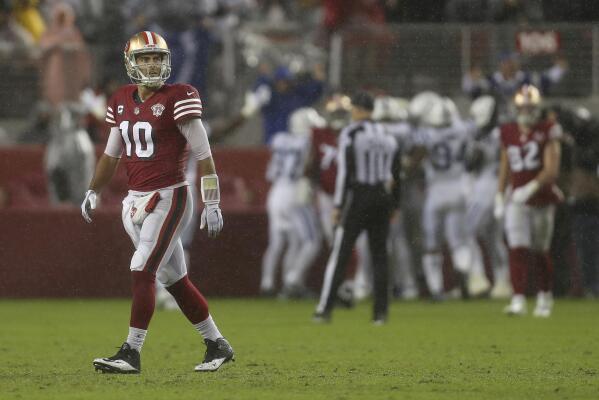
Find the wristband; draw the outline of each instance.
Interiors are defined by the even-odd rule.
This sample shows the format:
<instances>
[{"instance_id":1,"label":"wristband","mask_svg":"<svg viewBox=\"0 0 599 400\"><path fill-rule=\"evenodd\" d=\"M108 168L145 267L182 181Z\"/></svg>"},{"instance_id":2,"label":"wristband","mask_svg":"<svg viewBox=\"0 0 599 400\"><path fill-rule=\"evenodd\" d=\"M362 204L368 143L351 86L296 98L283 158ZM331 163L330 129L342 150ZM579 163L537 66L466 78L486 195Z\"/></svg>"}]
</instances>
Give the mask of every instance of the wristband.
<instances>
[{"instance_id":1,"label":"wristband","mask_svg":"<svg viewBox=\"0 0 599 400\"><path fill-rule=\"evenodd\" d=\"M202 201L206 204L218 204L220 201L220 194L218 176L215 174L209 174L201 177L201 191Z\"/></svg>"}]
</instances>

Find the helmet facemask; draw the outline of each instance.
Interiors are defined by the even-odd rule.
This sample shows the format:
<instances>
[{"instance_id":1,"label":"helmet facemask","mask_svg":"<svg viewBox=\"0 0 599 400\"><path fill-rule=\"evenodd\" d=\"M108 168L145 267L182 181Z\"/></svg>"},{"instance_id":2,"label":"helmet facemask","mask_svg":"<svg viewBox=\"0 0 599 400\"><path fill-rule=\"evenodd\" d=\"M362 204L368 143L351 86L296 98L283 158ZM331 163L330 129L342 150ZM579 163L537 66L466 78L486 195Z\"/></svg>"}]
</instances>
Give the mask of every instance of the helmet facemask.
<instances>
[{"instance_id":1,"label":"helmet facemask","mask_svg":"<svg viewBox=\"0 0 599 400\"><path fill-rule=\"evenodd\" d=\"M124 61L127 73L133 83L151 88L158 88L162 86L170 76L171 72L171 61L170 52L164 39L159 35L153 32L145 31L136 34L128 41L124 53ZM149 54L161 54L160 73L153 77L148 71L153 67L152 64L139 64L137 59L141 55L146 55Z\"/></svg>"},{"instance_id":2,"label":"helmet facemask","mask_svg":"<svg viewBox=\"0 0 599 400\"><path fill-rule=\"evenodd\" d=\"M157 88L163 85L170 76L171 72L170 55L170 50L156 49L147 50L143 49L132 51L127 55L125 55L125 64L128 76L129 76L133 83L138 84L152 88ZM158 76L152 76L148 73L144 74L141 68L151 68L151 65L138 65L136 57L142 54L150 54L152 53L158 53L162 55L162 61L160 67L160 72Z\"/></svg>"}]
</instances>

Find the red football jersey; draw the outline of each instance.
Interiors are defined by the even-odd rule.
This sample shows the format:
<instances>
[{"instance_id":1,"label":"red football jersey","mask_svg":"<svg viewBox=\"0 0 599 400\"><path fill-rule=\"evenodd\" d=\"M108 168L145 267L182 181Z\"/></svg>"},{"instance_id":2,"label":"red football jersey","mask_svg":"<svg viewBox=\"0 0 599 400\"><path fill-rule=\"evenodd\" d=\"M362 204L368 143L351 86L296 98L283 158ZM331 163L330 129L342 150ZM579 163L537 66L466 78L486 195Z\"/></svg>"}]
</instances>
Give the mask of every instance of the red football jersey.
<instances>
[{"instance_id":1,"label":"red football jersey","mask_svg":"<svg viewBox=\"0 0 599 400\"><path fill-rule=\"evenodd\" d=\"M552 140L559 140L562 136L562 130L561 125L547 121L542 121L533 126L529 135L523 135L516 123L509 123L501 126L500 131L501 142L505 149L507 156L510 173L510 183L514 189L522 186L533 180L540 172L544 166L543 156L545 147L548 142ZM563 199L563 195L556 185L552 184L540 188L535 195L530 198L527 204L534 206L542 206L557 203Z\"/></svg>"},{"instance_id":2,"label":"red football jersey","mask_svg":"<svg viewBox=\"0 0 599 400\"><path fill-rule=\"evenodd\" d=\"M317 165L319 173L319 184L322 190L327 193L333 195L335 191L335 184L337 169L336 161L337 149L337 142L338 132L330 128L314 128L312 138L312 151L314 155L314 161Z\"/></svg>"},{"instance_id":3,"label":"red football jersey","mask_svg":"<svg viewBox=\"0 0 599 400\"><path fill-rule=\"evenodd\" d=\"M108 102L106 121L110 127L118 127L121 133L124 152L122 159L126 167L129 189L139 191L151 191L177 184L185 180L184 172L187 158L186 140L176 125L192 118L200 118L202 114L202 105L198 92L194 87L184 84L165 84L153 95L143 103L136 103L134 96L137 89L136 85L126 85L117 90Z\"/></svg>"}]
</instances>

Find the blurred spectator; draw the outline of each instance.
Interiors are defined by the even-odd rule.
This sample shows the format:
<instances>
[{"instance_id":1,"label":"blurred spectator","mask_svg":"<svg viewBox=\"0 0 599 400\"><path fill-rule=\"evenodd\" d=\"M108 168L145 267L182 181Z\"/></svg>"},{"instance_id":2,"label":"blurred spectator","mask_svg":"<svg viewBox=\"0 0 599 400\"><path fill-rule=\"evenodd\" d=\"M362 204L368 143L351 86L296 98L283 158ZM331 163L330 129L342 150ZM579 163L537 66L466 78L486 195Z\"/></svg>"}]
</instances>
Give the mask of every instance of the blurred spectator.
<instances>
[{"instance_id":1,"label":"blurred spectator","mask_svg":"<svg viewBox=\"0 0 599 400\"><path fill-rule=\"evenodd\" d=\"M169 44L171 52L171 62L173 66L169 82L178 83L183 82L191 84L198 89L202 96L204 102L208 102L207 77L208 67L211 60L211 53L215 40L211 31L211 23L209 19L199 14L193 14L181 18L177 27L163 24L170 29L161 32Z\"/></svg>"},{"instance_id":2,"label":"blurred spectator","mask_svg":"<svg viewBox=\"0 0 599 400\"><path fill-rule=\"evenodd\" d=\"M36 43L40 41L44 32L46 31L46 25L42 16L38 8L39 4L39 0L13 0L13 12L17 22L30 33Z\"/></svg>"},{"instance_id":3,"label":"blurred spectator","mask_svg":"<svg viewBox=\"0 0 599 400\"><path fill-rule=\"evenodd\" d=\"M94 88L88 87L82 91L80 101L85 113L85 121L84 126L93 142L100 143L104 143L108 138L109 129L107 127L105 122L106 106L107 99L111 97L115 90L120 86L120 82L110 78L104 80Z\"/></svg>"},{"instance_id":4,"label":"blurred spectator","mask_svg":"<svg viewBox=\"0 0 599 400\"><path fill-rule=\"evenodd\" d=\"M32 34L16 21L16 19L5 0L0 3L0 58L17 57L23 55L27 57L31 56L35 48L35 40Z\"/></svg>"},{"instance_id":5,"label":"blurred spectator","mask_svg":"<svg viewBox=\"0 0 599 400\"><path fill-rule=\"evenodd\" d=\"M49 29L40 41L42 56L40 64L41 74L42 99L52 106L56 106L67 101L78 101L82 90L89 84L91 72L91 63L90 56L80 33L75 24L75 16L72 8L64 2L59 2L52 8L52 18Z\"/></svg>"},{"instance_id":6,"label":"blurred spectator","mask_svg":"<svg viewBox=\"0 0 599 400\"><path fill-rule=\"evenodd\" d=\"M296 14L293 5L294 2L290 0L262 0L260 6L262 14L268 22L274 25L281 24L286 21L295 20Z\"/></svg>"},{"instance_id":7,"label":"blurred spectator","mask_svg":"<svg viewBox=\"0 0 599 400\"><path fill-rule=\"evenodd\" d=\"M76 105L67 106L65 105L52 112L50 120L50 139L46 148L45 159L45 167L48 180L48 188L52 204L63 203L70 203L77 206L82 202L89 183L93 175L95 163L95 151L88 134L80 125L83 109Z\"/></svg>"},{"instance_id":8,"label":"blurred spectator","mask_svg":"<svg viewBox=\"0 0 599 400\"><path fill-rule=\"evenodd\" d=\"M323 23L325 30L329 33L352 26L361 26L363 30L371 25L379 25L385 23L385 18L384 9L378 0L359 0L348 2L341 0L323 0Z\"/></svg>"},{"instance_id":9,"label":"blurred spectator","mask_svg":"<svg viewBox=\"0 0 599 400\"><path fill-rule=\"evenodd\" d=\"M382 0L378 2L384 6L386 17L388 22L444 22L444 12L446 0Z\"/></svg>"},{"instance_id":10,"label":"blurred spectator","mask_svg":"<svg viewBox=\"0 0 599 400\"><path fill-rule=\"evenodd\" d=\"M22 143L36 143L45 144L49 140L50 132L51 107L48 103L38 102L32 109L28 119L27 117L28 123L27 125L20 134L18 140Z\"/></svg>"},{"instance_id":11,"label":"blurred spectator","mask_svg":"<svg viewBox=\"0 0 599 400\"><path fill-rule=\"evenodd\" d=\"M494 22L515 22L522 23L543 21L543 7L542 0L488 0L491 19Z\"/></svg>"},{"instance_id":12,"label":"blurred spectator","mask_svg":"<svg viewBox=\"0 0 599 400\"><path fill-rule=\"evenodd\" d=\"M521 68L519 57L516 53L511 52L502 54L498 68L495 72L486 76L480 68L476 66L467 74L462 78L462 87L464 92L474 99L484 94L489 94L495 96L498 101L500 124L510 118L508 105L518 89L524 84L531 84L537 86L543 95L547 94L551 86L559 82L567 71L567 63L565 59L561 58L556 58L552 67L540 73L526 71Z\"/></svg>"},{"instance_id":13,"label":"blurred spectator","mask_svg":"<svg viewBox=\"0 0 599 400\"><path fill-rule=\"evenodd\" d=\"M544 16L546 21L554 21L558 22L565 21L574 21L578 22L589 21L595 21L599 20L599 9L595 1L583 0L543 0L543 8Z\"/></svg>"},{"instance_id":14,"label":"blurred spectator","mask_svg":"<svg viewBox=\"0 0 599 400\"><path fill-rule=\"evenodd\" d=\"M488 7L488 0L449 0L446 5L445 12L445 20L448 22L464 22L477 23L487 21L489 12Z\"/></svg>"},{"instance_id":15,"label":"blurred spectator","mask_svg":"<svg viewBox=\"0 0 599 400\"><path fill-rule=\"evenodd\" d=\"M247 117L260 109L263 115L264 135L264 143L269 144L276 133L288 131L288 119L294 110L312 105L320 98L324 91L324 75L323 66L318 64L314 68L312 73L304 76L300 79L294 76L286 66L278 66L272 74L265 73L258 78L252 91L246 99L246 104L242 113Z\"/></svg>"}]
</instances>

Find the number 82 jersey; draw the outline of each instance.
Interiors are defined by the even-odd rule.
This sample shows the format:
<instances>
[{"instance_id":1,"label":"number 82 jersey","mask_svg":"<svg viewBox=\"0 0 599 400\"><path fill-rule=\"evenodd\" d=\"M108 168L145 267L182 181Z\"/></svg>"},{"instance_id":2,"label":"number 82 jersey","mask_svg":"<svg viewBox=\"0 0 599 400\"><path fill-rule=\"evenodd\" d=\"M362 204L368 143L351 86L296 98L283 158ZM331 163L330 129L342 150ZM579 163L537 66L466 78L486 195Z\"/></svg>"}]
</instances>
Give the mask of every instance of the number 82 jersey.
<instances>
[{"instance_id":1,"label":"number 82 jersey","mask_svg":"<svg viewBox=\"0 0 599 400\"><path fill-rule=\"evenodd\" d=\"M500 135L501 143L506 153L510 174L510 183L513 189L523 186L537 177L544 167L544 162L543 158L545 147L551 140L561 140L563 134L560 124L548 121L541 121L532 127L528 135L523 135L516 123L503 124L500 128ZM526 204L534 206L543 206L558 203L563 200L563 195L560 190L554 183L540 188L530 199Z\"/></svg>"},{"instance_id":2,"label":"number 82 jersey","mask_svg":"<svg viewBox=\"0 0 599 400\"><path fill-rule=\"evenodd\" d=\"M111 128L119 128L123 146L122 160L125 164L128 178L128 186L130 190L141 191L151 191L175 185L186 181L184 172L187 156L187 142L177 125L193 118L202 118L202 104L197 90L190 85L180 84L165 84L143 103L136 101L136 85L126 85L117 90L108 102L106 121Z\"/></svg>"}]
</instances>

